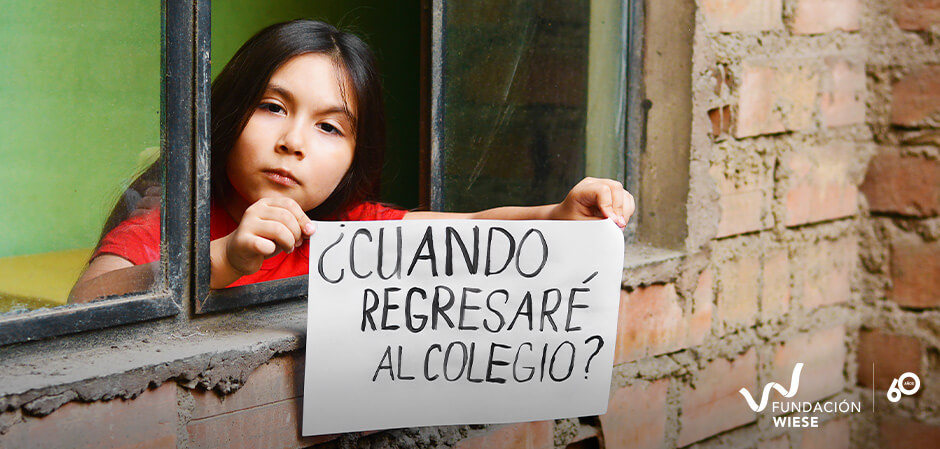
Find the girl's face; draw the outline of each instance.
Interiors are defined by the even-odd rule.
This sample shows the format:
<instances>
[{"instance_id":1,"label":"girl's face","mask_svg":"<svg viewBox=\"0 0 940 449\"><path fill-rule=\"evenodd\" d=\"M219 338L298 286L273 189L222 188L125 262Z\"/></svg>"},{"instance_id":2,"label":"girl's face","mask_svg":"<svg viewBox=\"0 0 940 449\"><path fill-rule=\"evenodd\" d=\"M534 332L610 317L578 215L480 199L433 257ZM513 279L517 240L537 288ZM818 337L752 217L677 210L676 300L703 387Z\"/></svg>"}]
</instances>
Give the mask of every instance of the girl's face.
<instances>
[{"instance_id":1,"label":"girl's face","mask_svg":"<svg viewBox=\"0 0 940 449\"><path fill-rule=\"evenodd\" d=\"M259 103L253 112L230 152L226 164L228 178L237 195L228 194L226 200L230 212L237 212L238 218L245 208L262 198L283 196L294 199L304 210L313 209L328 198L350 167L354 156L355 140L353 125L356 112L355 105L347 101L342 92L352 90L348 82L341 90L337 67L329 57L321 54L309 53L291 58L273 73Z\"/></svg>"}]
</instances>

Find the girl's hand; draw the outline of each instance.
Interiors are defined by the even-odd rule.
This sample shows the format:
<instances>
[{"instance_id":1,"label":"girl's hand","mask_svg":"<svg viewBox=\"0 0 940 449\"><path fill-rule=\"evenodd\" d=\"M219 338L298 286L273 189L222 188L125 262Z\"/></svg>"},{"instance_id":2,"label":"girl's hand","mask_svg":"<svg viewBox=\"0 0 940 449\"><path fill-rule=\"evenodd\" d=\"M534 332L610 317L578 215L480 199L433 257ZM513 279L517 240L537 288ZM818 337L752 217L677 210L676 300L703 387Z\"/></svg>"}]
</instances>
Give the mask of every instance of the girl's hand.
<instances>
[{"instance_id":1,"label":"girl's hand","mask_svg":"<svg viewBox=\"0 0 940 449\"><path fill-rule=\"evenodd\" d=\"M210 288L223 288L243 276L257 272L264 260L282 251L290 253L303 243L303 238L311 236L315 231L315 226L307 216L297 202L292 199L281 197L277 198L262 198L246 209L236 230L225 237L210 242L210 257L212 268L210 283Z\"/></svg>"},{"instance_id":2,"label":"girl's hand","mask_svg":"<svg viewBox=\"0 0 940 449\"><path fill-rule=\"evenodd\" d=\"M619 227L624 228L635 210L635 204L633 196L623 188L622 183L612 180L587 177L573 187L563 202L554 206L549 213L549 219L555 219L574 220L596 218L611 218Z\"/></svg>"}]
</instances>

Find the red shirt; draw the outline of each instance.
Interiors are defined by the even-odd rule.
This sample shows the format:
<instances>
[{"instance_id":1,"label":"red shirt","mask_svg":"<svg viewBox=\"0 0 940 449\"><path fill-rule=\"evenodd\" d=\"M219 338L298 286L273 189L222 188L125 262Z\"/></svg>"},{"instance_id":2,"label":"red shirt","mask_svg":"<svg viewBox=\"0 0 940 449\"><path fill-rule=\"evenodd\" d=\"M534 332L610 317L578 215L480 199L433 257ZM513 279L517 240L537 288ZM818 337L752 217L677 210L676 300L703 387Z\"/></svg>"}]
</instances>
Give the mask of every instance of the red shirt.
<instances>
[{"instance_id":1,"label":"red shirt","mask_svg":"<svg viewBox=\"0 0 940 449\"><path fill-rule=\"evenodd\" d=\"M156 208L147 213L127 219L108 233L102 240L92 259L101 254L113 254L124 258L136 265L158 261L160 257L160 210ZM265 260L258 272L240 278L229 286L242 285L308 274L309 254L309 242L305 239L302 246L290 253L281 252ZM407 211L389 207L374 202L361 202L332 217L335 221L354 221L397 220L403 218ZM226 236L235 230L238 225L225 210L212 203L210 210L210 240Z\"/></svg>"}]
</instances>

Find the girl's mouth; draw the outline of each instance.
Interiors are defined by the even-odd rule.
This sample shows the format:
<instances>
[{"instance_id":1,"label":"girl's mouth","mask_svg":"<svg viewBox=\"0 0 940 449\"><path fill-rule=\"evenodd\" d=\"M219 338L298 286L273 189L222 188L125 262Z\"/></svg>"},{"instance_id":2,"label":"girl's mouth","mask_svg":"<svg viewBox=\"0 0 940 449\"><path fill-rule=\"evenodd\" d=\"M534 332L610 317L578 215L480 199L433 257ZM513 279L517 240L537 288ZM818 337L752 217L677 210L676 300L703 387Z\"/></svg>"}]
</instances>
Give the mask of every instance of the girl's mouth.
<instances>
[{"instance_id":1,"label":"girl's mouth","mask_svg":"<svg viewBox=\"0 0 940 449\"><path fill-rule=\"evenodd\" d=\"M299 181L294 177L290 171L282 169L273 169L271 170L264 170L263 172L268 179L277 184L289 187L300 185Z\"/></svg>"}]
</instances>

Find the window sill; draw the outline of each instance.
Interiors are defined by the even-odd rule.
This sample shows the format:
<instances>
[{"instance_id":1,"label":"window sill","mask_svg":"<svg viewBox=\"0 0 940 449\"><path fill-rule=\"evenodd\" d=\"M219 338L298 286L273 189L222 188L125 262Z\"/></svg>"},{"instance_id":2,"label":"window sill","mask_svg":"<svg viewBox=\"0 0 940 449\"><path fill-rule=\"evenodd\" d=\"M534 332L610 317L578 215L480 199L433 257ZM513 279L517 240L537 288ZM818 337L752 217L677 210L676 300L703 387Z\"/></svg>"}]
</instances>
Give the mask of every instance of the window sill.
<instances>
[{"instance_id":1,"label":"window sill","mask_svg":"<svg viewBox=\"0 0 940 449\"><path fill-rule=\"evenodd\" d=\"M678 276L680 265L685 258L687 254L677 251L637 244L628 244L625 249L623 278L621 287L625 288L674 281Z\"/></svg>"},{"instance_id":2,"label":"window sill","mask_svg":"<svg viewBox=\"0 0 940 449\"><path fill-rule=\"evenodd\" d=\"M41 342L17 345L0 349L0 410L9 410L21 407L29 414L43 416L72 400L92 401L135 397L150 387L174 378L189 387L200 387L226 393L238 389L253 370L277 354L296 350L304 346L306 323L306 304L302 301L291 301L231 314L205 317L192 322L190 326L182 327L173 322L135 326L131 329L113 329L103 335L86 334L59 338L54 345Z\"/></svg>"},{"instance_id":3,"label":"window sill","mask_svg":"<svg viewBox=\"0 0 940 449\"><path fill-rule=\"evenodd\" d=\"M135 397L151 386L173 379L188 387L199 387L228 393L240 388L253 370L278 354L304 348L306 332L306 305L304 301L287 301L223 315L203 316L184 327L170 320L159 323L144 323L122 329L113 329L102 334L85 334L59 338L55 345L35 342L0 349L0 409L22 408L30 414L44 416L71 400L91 401ZM671 282L676 278L685 255L679 252L641 245L628 245L625 252L622 287Z\"/></svg>"}]
</instances>

